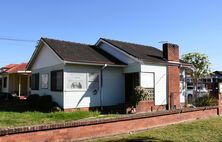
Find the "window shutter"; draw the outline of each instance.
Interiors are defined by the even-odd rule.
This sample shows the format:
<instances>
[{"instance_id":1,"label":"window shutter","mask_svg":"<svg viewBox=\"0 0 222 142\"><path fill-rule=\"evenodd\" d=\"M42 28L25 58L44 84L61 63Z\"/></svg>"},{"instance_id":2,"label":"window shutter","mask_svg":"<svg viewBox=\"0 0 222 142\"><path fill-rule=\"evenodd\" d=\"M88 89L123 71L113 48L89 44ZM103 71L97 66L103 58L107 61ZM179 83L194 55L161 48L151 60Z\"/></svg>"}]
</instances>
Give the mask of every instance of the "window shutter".
<instances>
[{"instance_id":1,"label":"window shutter","mask_svg":"<svg viewBox=\"0 0 222 142\"><path fill-rule=\"evenodd\" d=\"M51 91L55 91L56 89L56 73L57 72L53 71L51 73Z\"/></svg>"},{"instance_id":2,"label":"window shutter","mask_svg":"<svg viewBox=\"0 0 222 142\"><path fill-rule=\"evenodd\" d=\"M39 73L35 73L37 74L32 74L31 81L31 89L34 90L39 90Z\"/></svg>"},{"instance_id":3,"label":"window shutter","mask_svg":"<svg viewBox=\"0 0 222 142\"><path fill-rule=\"evenodd\" d=\"M39 90L39 74L40 73L36 74L35 85L35 89L38 90Z\"/></svg>"}]
</instances>

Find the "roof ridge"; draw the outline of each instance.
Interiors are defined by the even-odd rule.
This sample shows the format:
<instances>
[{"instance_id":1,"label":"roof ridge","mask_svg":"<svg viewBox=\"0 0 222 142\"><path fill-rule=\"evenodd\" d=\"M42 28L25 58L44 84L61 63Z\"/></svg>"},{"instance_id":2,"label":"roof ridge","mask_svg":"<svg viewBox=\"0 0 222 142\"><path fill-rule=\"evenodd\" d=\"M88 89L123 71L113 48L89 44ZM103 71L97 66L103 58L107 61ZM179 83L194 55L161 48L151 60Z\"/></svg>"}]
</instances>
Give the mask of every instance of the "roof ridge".
<instances>
[{"instance_id":1,"label":"roof ridge","mask_svg":"<svg viewBox=\"0 0 222 142\"><path fill-rule=\"evenodd\" d=\"M141 43L136 43L125 41L118 40L105 38L100 38L106 41L108 40L120 42L128 44L132 44L135 45L147 47L156 49L162 52L161 50L155 47L149 45L139 44Z\"/></svg>"},{"instance_id":2,"label":"roof ridge","mask_svg":"<svg viewBox=\"0 0 222 142\"><path fill-rule=\"evenodd\" d=\"M70 41L58 39L51 38L45 37L41 37L41 39L43 39L45 41L44 39L52 40L62 42L72 43L82 45L88 46L92 46L92 44L83 43Z\"/></svg>"}]
</instances>

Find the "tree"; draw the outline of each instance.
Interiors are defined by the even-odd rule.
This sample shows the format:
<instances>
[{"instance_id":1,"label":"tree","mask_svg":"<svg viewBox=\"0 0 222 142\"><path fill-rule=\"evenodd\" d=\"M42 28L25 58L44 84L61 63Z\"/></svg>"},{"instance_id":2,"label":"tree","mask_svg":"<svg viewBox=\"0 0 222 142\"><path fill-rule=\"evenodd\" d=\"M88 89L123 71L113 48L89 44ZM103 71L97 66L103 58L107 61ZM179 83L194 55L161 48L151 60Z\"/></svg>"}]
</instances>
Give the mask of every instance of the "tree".
<instances>
[{"instance_id":1,"label":"tree","mask_svg":"<svg viewBox=\"0 0 222 142\"><path fill-rule=\"evenodd\" d=\"M193 83L196 89L196 94L197 92L197 87L198 83L200 80L201 79L207 76L211 73L210 66L211 64L207 55L199 53L187 53L182 56L183 61L186 63L192 64L193 65L193 69L189 73L191 76L193 80Z\"/></svg>"}]
</instances>

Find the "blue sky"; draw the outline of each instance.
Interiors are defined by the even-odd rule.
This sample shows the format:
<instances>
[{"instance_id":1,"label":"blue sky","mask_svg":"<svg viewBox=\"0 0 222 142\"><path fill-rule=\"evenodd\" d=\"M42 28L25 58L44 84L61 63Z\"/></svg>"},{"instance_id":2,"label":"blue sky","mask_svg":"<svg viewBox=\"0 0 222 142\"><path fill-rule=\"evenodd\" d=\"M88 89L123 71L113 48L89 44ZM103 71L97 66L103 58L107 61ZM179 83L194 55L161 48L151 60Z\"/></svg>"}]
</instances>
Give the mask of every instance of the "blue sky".
<instances>
[{"instance_id":1,"label":"blue sky","mask_svg":"<svg viewBox=\"0 0 222 142\"><path fill-rule=\"evenodd\" d=\"M101 37L109 38L138 43L154 46L161 49L161 45L160 41L168 41L179 45L181 54L192 52L200 52L208 55L212 63L212 70L222 70L220 55L222 50L222 0L105 0L40 0L36 1L24 0L14 1L16 0L2 0L0 3L0 38L13 38L20 39L37 40L41 37L47 37L66 40L93 44ZM0 40L0 67L10 63L14 63L27 62L35 49L36 42L20 42Z\"/></svg>"}]
</instances>

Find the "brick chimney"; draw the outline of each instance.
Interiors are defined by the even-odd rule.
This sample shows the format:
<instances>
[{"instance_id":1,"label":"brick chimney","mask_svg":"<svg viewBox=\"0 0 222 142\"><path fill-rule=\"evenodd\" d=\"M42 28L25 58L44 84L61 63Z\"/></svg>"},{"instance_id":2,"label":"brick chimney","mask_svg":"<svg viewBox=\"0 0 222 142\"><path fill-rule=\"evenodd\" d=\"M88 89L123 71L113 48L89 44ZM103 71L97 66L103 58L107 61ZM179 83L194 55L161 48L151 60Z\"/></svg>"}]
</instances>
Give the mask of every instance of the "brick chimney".
<instances>
[{"instance_id":1,"label":"brick chimney","mask_svg":"<svg viewBox=\"0 0 222 142\"><path fill-rule=\"evenodd\" d=\"M163 44L163 57L169 61L172 61L179 62L179 46L175 44L168 43L164 43L166 44Z\"/></svg>"},{"instance_id":2,"label":"brick chimney","mask_svg":"<svg viewBox=\"0 0 222 142\"><path fill-rule=\"evenodd\" d=\"M168 81L168 109L173 108L180 108L180 73L179 64L177 64L179 61L179 46L175 44L168 43L164 43L166 44L163 44L163 56L168 62L167 71L168 71L167 75ZM172 63L173 61L173 65Z\"/></svg>"}]
</instances>

